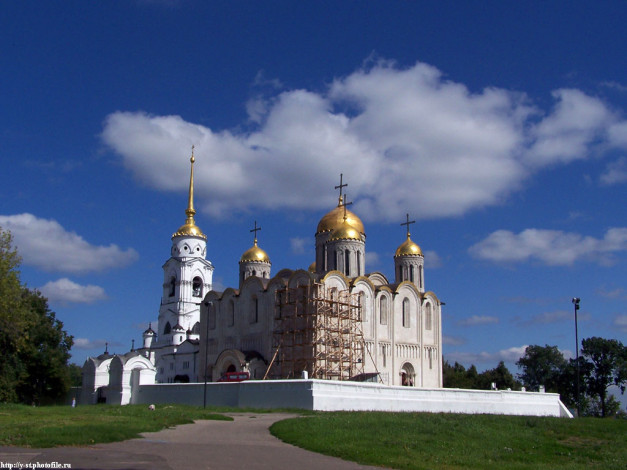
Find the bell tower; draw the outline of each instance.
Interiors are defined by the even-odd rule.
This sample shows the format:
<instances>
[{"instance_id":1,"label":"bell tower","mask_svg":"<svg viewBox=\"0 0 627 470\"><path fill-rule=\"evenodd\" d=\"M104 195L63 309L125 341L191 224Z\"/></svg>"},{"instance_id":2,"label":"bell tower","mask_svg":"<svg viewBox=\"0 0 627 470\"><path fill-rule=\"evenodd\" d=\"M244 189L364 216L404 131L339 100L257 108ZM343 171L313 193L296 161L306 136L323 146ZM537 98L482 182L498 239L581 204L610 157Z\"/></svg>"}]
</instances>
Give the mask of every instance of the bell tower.
<instances>
[{"instance_id":1,"label":"bell tower","mask_svg":"<svg viewBox=\"0 0 627 470\"><path fill-rule=\"evenodd\" d=\"M213 264L206 259L207 237L195 223L194 216L196 212L193 205L194 173L194 147L192 147L190 178L187 209L185 210L186 221L172 236L171 256L163 266L164 276L163 290L159 314L158 341L159 346L178 345L187 339L199 339L200 305L204 296L212 287Z\"/></svg>"}]
</instances>

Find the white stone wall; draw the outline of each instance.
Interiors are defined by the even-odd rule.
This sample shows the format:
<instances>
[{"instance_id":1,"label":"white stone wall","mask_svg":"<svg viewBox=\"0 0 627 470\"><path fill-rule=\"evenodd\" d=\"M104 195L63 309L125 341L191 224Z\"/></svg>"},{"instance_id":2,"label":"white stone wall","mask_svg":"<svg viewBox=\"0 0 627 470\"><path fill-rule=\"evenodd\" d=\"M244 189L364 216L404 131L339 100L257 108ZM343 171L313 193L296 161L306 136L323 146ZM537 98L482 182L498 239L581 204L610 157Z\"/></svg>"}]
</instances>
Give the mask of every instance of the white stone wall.
<instances>
[{"instance_id":1,"label":"white stone wall","mask_svg":"<svg viewBox=\"0 0 627 470\"><path fill-rule=\"evenodd\" d=\"M207 405L212 406L223 406L261 408L291 408L327 411L383 411L406 412L445 412L449 413L573 417L561 402L558 394L525 392L448 389L421 389L406 387L390 387L376 384L317 380L248 381L239 383L207 383ZM190 384L173 384L139 385L133 392L131 403L140 404L179 403L202 405L205 387L202 383Z\"/></svg>"}]
</instances>

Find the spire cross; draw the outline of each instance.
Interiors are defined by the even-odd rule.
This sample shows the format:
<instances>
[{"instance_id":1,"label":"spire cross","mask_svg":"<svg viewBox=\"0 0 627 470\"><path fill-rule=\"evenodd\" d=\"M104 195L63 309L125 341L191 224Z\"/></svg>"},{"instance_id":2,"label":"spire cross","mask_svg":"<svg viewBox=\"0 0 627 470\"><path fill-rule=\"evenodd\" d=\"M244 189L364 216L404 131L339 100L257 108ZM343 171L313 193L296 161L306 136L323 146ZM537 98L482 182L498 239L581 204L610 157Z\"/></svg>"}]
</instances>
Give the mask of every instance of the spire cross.
<instances>
[{"instance_id":1,"label":"spire cross","mask_svg":"<svg viewBox=\"0 0 627 470\"><path fill-rule=\"evenodd\" d=\"M257 232L261 230L262 229L261 227L257 227L257 223L255 219L254 225L254 229L251 229L250 232L254 232L254 239L255 245L257 242Z\"/></svg>"},{"instance_id":2,"label":"spire cross","mask_svg":"<svg viewBox=\"0 0 627 470\"><path fill-rule=\"evenodd\" d=\"M339 201L341 205L343 199L342 196L343 188L348 186L347 184L343 184L343 175L341 172L340 179L340 185L336 186L335 185L335 189L339 189L340 190Z\"/></svg>"},{"instance_id":3,"label":"spire cross","mask_svg":"<svg viewBox=\"0 0 627 470\"><path fill-rule=\"evenodd\" d=\"M409 215L407 212L406 217L406 221L407 222L399 224L402 226L406 226L407 228L407 235L408 239L410 236L410 232L409 228L410 224L413 224L417 222L415 220L411 221L409 219Z\"/></svg>"}]
</instances>

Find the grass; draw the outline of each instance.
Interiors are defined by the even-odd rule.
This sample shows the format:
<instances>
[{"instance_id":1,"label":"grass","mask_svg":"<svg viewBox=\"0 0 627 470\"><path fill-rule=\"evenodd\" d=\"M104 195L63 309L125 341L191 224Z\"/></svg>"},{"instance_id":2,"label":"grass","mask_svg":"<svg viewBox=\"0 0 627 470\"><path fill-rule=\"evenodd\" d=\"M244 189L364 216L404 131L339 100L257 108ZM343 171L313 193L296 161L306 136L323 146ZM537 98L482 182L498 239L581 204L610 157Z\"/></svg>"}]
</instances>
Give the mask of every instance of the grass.
<instances>
[{"instance_id":1,"label":"grass","mask_svg":"<svg viewBox=\"0 0 627 470\"><path fill-rule=\"evenodd\" d=\"M212 410L182 405L157 405L156 411L150 411L146 405L133 405L121 406L103 405L71 407L66 406L33 407L22 405L0 405L0 445L6 445L37 448L70 445L86 445L124 440L139 437L139 433L155 431L181 424L191 423L198 419L232 420L232 418L219 414Z\"/></svg>"},{"instance_id":2,"label":"grass","mask_svg":"<svg viewBox=\"0 0 627 470\"><path fill-rule=\"evenodd\" d=\"M271 428L272 433L284 441L309 450L365 464L404 469L570 469L625 469L627 460L627 420L583 418L576 419L473 415L405 413L351 412L331 413L319 413L309 417L286 420L274 424Z\"/></svg>"}]
</instances>

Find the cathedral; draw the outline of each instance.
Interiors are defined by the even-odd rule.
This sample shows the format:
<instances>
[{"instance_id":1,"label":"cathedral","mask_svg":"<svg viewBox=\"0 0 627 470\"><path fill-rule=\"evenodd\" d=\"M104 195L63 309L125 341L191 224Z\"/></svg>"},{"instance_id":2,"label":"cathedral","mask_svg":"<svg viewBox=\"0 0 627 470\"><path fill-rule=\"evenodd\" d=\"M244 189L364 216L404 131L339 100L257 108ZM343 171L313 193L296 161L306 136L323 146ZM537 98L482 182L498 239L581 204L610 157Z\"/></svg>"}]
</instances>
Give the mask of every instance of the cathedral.
<instances>
[{"instance_id":1,"label":"cathedral","mask_svg":"<svg viewBox=\"0 0 627 470\"><path fill-rule=\"evenodd\" d=\"M406 236L394 254L394 281L390 282L381 272L366 272L366 230L360 218L348 209L343 190L346 185L340 179L338 204L320 219L315 232L315 260L308 268L298 270L282 269L272 276L270 256L259 246L255 221L253 245L240 257L238 286L219 292L212 290L213 265L207 258L207 237L194 222L194 156L192 151L188 200L185 223L172 235L170 257L163 266L164 277L158 321L144 332L142 346L122 355L105 354L87 359L83 368L83 403L102 401L128 402L131 384L217 381L231 373L242 372L252 380L312 378L316 379L370 381L387 385L432 388L442 387L442 356L441 303L434 293L425 289L424 257L420 247L411 238L409 228L412 221L406 219ZM110 399L113 389L122 396Z\"/></svg>"}]
</instances>

